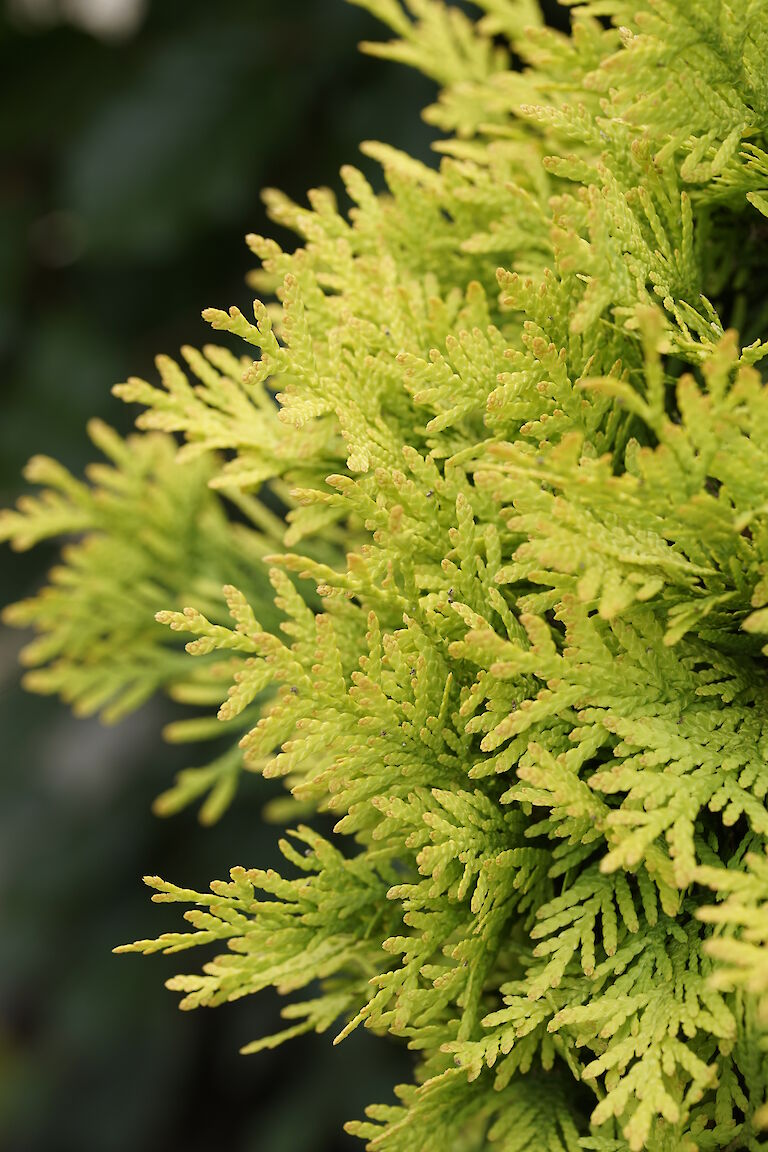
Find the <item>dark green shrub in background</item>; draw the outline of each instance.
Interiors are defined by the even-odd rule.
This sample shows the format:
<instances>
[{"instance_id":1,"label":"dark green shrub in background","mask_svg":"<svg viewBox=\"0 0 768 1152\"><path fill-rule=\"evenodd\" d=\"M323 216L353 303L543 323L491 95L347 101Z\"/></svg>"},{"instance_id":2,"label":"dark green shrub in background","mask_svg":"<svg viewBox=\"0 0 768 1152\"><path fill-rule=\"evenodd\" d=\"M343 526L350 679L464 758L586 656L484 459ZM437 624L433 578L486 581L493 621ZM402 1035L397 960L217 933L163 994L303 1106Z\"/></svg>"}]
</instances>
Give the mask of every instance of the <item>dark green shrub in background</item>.
<instances>
[{"instance_id":1,"label":"dark green shrub in background","mask_svg":"<svg viewBox=\"0 0 768 1152\"><path fill-rule=\"evenodd\" d=\"M163 687L180 703L216 711L171 726L175 740L226 732L228 744L208 765L185 770L157 803L166 812L197 800L210 821L233 799L243 770L284 779L290 792L266 813L290 829L280 841L284 869L236 867L206 893L149 877L155 900L187 904L188 929L127 947L174 954L197 945L219 945L200 973L170 979L186 1008L224 1004L271 987L288 996L284 1027L246 1046L252 1052L314 1030L343 1039L360 1026L405 1040L415 1054L413 1081L348 1129L382 1150L670 1152L762 1148L768 1068L762 1039L766 986L767 687L762 635L768 629L767 396L759 366L768 353L762 248L768 204L767 4L751 0L571 2L571 33L548 29L534 0L479 0L472 18L435 0L358 0L393 29L395 40L372 51L418 67L442 89L425 118L441 131L439 170L389 145L365 144L387 181L380 194L357 167L342 170L347 209L327 189L311 192L309 209L270 192L271 218L300 237L296 250L256 235L253 321L237 308L204 313L214 329L240 340L158 361L160 384L132 378L115 391L143 407L137 436L124 442L97 424L93 436L111 459L82 485L50 460L33 460L30 477L45 488L0 520L0 532L20 547L63 533L79 537L41 595L10 608L11 622L35 626L29 686L61 695L80 710L120 715Z\"/></svg>"}]
</instances>

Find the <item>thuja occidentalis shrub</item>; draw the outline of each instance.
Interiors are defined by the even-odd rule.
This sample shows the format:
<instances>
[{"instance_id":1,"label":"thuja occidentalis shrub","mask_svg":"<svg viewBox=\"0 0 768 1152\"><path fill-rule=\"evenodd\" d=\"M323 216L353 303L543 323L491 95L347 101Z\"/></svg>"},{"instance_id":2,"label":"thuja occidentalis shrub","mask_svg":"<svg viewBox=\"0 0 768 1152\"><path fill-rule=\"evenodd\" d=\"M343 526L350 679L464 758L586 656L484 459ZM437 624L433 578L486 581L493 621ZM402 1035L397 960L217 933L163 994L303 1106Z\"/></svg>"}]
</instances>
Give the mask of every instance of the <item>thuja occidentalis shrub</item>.
<instances>
[{"instance_id":1,"label":"thuja occidentalis shrub","mask_svg":"<svg viewBox=\"0 0 768 1152\"><path fill-rule=\"evenodd\" d=\"M143 410L126 442L99 424L91 436L108 458L80 482L51 460L34 458L27 474L43 491L2 516L0 534L21 549L53 536L71 538L41 595L7 609L7 620L38 632L24 654L28 686L114 720L162 689L199 710L168 733L177 740L229 731L232 748L208 766L186 770L157 802L164 813L201 800L203 820L215 820L234 797L242 769L284 779L287 793L270 814L287 825L284 874L239 866L204 894L152 877L153 900L186 904L188 928L119 949L149 953L213 945L201 972L171 979L186 1008L222 1003L272 986L287 996L284 1031L249 1045L252 1052L313 1029L339 1041L359 1025L400 1038L413 1050L413 1081L349 1128L381 1152L577 1152L733 1152L765 1148L768 1003L768 395L761 367L768 356L768 3L764 0L569 0L570 34L546 27L535 0L477 0L475 19L438 0L355 0L390 26L395 38L368 51L422 69L441 89L425 117L443 133L432 167L379 143L363 146L384 172L382 195L352 166L342 172L351 208L316 189L305 208L269 192L271 216L300 238L293 253L258 235L247 240L259 262L253 320L237 309L205 312L213 328L240 338L242 355L214 345L158 360L159 384L132 379L115 390ZM312 829L313 815L332 816L331 834Z\"/></svg>"}]
</instances>

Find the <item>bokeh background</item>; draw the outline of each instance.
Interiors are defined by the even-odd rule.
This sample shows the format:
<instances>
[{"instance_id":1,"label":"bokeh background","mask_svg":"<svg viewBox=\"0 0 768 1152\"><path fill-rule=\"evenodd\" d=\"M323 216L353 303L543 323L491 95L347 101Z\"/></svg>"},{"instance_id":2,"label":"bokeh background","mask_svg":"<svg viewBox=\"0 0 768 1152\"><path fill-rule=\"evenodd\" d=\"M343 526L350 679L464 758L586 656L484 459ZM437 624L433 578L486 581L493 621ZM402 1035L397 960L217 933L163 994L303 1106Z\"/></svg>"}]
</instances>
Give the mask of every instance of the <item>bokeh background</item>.
<instances>
[{"instance_id":1,"label":"bokeh background","mask_svg":"<svg viewBox=\"0 0 768 1152\"><path fill-rule=\"evenodd\" d=\"M253 263L241 239L247 231L277 231L265 220L258 191L276 185L299 199L311 185L339 188L338 168L350 160L378 179L356 148L361 139L378 138L427 158L431 134L417 114L434 97L431 84L403 69L359 56L357 41L383 35L375 20L340 0L0 0L0 504L7 505L24 489L19 471L31 453L48 452L78 472L93 456L83 425L94 414L127 432L134 414L110 396L110 386L130 374L151 375L153 354L208 339L200 309L249 301L244 278ZM216 1010L181 1014L162 981L180 968L178 958L113 957L113 945L170 928L169 910L151 906L139 877L156 873L190 886L204 886L232 866L276 863L275 830L261 826L260 811L274 786L248 776L234 807L214 829L202 829L191 812L163 822L150 815L150 803L183 765L204 762L211 750L168 748L158 736L172 709L158 701L115 729L71 718L60 704L24 695L18 686L18 634L0 629L0 1148L5 1152L326 1152L360 1146L340 1133L343 1121L361 1115L365 1102L391 1100L391 1085L409 1073L406 1054L361 1030L334 1050L326 1037L311 1037L262 1056L240 1057L237 1048L278 1025L279 1004L267 994ZM7 603L38 588L56 553L43 547L30 554L0 553L0 602Z\"/></svg>"}]
</instances>

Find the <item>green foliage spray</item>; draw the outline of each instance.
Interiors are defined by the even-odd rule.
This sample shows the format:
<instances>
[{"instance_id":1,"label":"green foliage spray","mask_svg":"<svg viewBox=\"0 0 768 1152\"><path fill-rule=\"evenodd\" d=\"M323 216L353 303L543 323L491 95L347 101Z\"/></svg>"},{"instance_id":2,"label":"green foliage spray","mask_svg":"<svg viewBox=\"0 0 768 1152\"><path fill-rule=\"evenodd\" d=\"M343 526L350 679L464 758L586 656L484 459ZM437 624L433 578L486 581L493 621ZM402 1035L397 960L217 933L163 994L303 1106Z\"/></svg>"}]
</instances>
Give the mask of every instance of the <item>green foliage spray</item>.
<instances>
[{"instance_id":1,"label":"green foliage spray","mask_svg":"<svg viewBox=\"0 0 768 1152\"><path fill-rule=\"evenodd\" d=\"M443 132L438 170L379 143L363 147L382 167L387 192L378 195L356 168L343 170L350 211L317 189L305 209L269 192L271 216L301 238L292 254L262 236L248 237L260 265L253 322L237 309L205 313L213 328L241 338L243 356L214 345L158 362L160 384L131 380L115 391L144 408L128 441L95 424L91 436L108 458L80 482L48 458L31 461L28 477L43 488L0 519L0 535L20 549L50 537L72 537L41 595L7 609L7 620L38 632L24 654L30 687L116 720L159 689L211 714L172 725L173 740L230 731L231 749L206 767L186 770L156 804L163 813L200 799L202 819L215 820L233 798L242 769L284 779L289 794L268 815L292 828L281 842L286 874L238 867L204 894L149 877L156 901L185 903L189 929L127 946L140 952L219 946L200 973L173 978L184 1008L219 1004L272 986L287 996L285 1031L248 1045L251 1052L313 1029L343 1037L360 1025L401 1038L414 1052L414 1081L349 1128L382 1152L735 1152L765 1148L768 999L768 396L759 365L768 357L768 0L569 0L571 33L546 28L535 0L477 0L476 20L439 0L356 0L390 27L396 39L367 50L423 70L441 89L426 118ZM313 813L331 814L333 833L311 830Z\"/></svg>"}]
</instances>

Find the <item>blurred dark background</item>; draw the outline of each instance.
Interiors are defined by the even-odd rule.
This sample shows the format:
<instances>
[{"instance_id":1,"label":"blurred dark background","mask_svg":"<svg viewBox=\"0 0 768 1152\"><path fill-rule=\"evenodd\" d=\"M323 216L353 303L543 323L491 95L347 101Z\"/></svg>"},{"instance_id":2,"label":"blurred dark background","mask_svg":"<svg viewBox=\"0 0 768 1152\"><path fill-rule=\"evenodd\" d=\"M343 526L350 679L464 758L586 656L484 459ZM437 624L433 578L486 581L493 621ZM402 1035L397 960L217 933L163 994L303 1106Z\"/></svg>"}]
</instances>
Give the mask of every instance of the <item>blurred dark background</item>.
<instances>
[{"instance_id":1,"label":"blurred dark background","mask_svg":"<svg viewBox=\"0 0 768 1152\"><path fill-rule=\"evenodd\" d=\"M208 339L201 308L248 302L245 275L253 264L242 240L247 230L277 232L264 216L258 191L276 185L299 199L311 185L339 187L338 168L356 161L375 182L377 173L356 151L360 139L377 138L427 158L431 134L417 114L434 96L432 84L401 68L359 56L357 41L384 35L374 19L338 0L0 0L0 505L8 506L24 488L19 472L32 453L49 453L78 472L94 455L83 426L94 415L127 432L134 414L110 396L110 386L130 374L151 375L154 354ZM391 1085L409 1073L406 1053L361 1031L333 1050L328 1037L311 1037L258 1057L239 1057L238 1047L279 1026L277 999L267 994L212 1011L181 1014L162 981L178 970L195 970L202 959L112 957L113 945L178 926L172 910L152 907L139 878L147 872L201 888L232 865L276 864L276 830L261 825L260 811L276 786L248 776L233 808L214 829L201 829L193 811L163 822L150 815L150 803L183 765L205 762L210 750L167 748L158 735L171 707L157 702L115 729L71 718L61 704L25 695L18 686L18 634L0 629L0 1142L1 1152L129 1152L330 1152L361 1147L340 1132L344 1120L360 1116L366 1102L391 1100ZM37 589L56 550L41 548L28 555L0 551L0 604Z\"/></svg>"}]
</instances>

